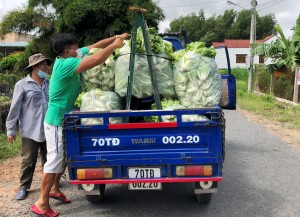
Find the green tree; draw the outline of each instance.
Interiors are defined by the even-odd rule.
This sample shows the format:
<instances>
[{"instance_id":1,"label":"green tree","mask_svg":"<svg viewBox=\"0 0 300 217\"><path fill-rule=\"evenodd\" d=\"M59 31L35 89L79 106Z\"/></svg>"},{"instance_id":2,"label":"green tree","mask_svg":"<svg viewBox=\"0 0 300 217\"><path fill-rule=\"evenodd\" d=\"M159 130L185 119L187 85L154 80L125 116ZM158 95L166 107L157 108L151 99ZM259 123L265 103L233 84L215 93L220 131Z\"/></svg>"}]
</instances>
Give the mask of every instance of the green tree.
<instances>
[{"instance_id":1,"label":"green tree","mask_svg":"<svg viewBox=\"0 0 300 217\"><path fill-rule=\"evenodd\" d=\"M161 9L151 0L63 0L28 0L28 6L23 9L14 10L5 15L0 25L0 37L3 38L6 34L11 32L24 33L29 33L34 32L34 38L32 44L25 53L24 60L30 52L41 52L50 57L54 57L52 50L51 39L55 33L72 33L78 37L81 46L95 42L102 38L109 37L111 33L117 34L124 32L130 32L132 28L133 11L128 10L129 6L135 6L147 9L148 11L145 15L145 19L149 27L155 27L157 30L159 21L164 20L164 15Z\"/></svg>"},{"instance_id":2,"label":"green tree","mask_svg":"<svg viewBox=\"0 0 300 217\"><path fill-rule=\"evenodd\" d=\"M221 15L212 15L211 17L205 18L204 11L202 10L197 14L193 13L186 16L182 16L177 19L175 19L170 23L170 27L169 32L175 32L182 28L186 30L189 41L196 41L200 40L205 42L208 46L214 41L222 41L225 39L250 39L251 17L251 11L247 10L243 10L239 12L237 12L231 9L232 10L227 10ZM260 39L272 34L273 27L276 22L274 14L270 14L263 16L259 16L257 13L257 38Z\"/></svg>"},{"instance_id":3,"label":"green tree","mask_svg":"<svg viewBox=\"0 0 300 217\"><path fill-rule=\"evenodd\" d=\"M225 38L228 31L232 26L237 15L237 13L233 10L226 10L223 15L220 15L216 17L214 16L210 17L212 18L207 19L207 23L204 24L204 30L205 34L201 39L201 40L206 42L207 45L211 45L213 41L223 41Z\"/></svg>"},{"instance_id":4,"label":"green tree","mask_svg":"<svg viewBox=\"0 0 300 217\"><path fill-rule=\"evenodd\" d=\"M203 27L203 25L205 22L204 10L200 10L198 14L194 13L192 13L189 15L185 16L181 16L177 19L173 20L170 24L170 30L169 28L168 32L178 32L182 28L186 31L187 39L188 37L189 41L197 41L199 40L201 35L203 35L203 31L202 33Z\"/></svg>"},{"instance_id":5,"label":"green tree","mask_svg":"<svg viewBox=\"0 0 300 217\"><path fill-rule=\"evenodd\" d=\"M227 36L231 38L229 39L249 39L250 37L251 19L251 12L248 10L243 10L239 12L234 23L233 23L232 27L229 32L230 32Z\"/></svg>"},{"instance_id":6,"label":"green tree","mask_svg":"<svg viewBox=\"0 0 300 217\"><path fill-rule=\"evenodd\" d=\"M271 35L273 33L274 29L275 28L273 28L276 23L275 15L273 14L268 14L264 16L261 16L257 15L256 22L256 39L262 39L266 37Z\"/></svg>"}]
</instances>

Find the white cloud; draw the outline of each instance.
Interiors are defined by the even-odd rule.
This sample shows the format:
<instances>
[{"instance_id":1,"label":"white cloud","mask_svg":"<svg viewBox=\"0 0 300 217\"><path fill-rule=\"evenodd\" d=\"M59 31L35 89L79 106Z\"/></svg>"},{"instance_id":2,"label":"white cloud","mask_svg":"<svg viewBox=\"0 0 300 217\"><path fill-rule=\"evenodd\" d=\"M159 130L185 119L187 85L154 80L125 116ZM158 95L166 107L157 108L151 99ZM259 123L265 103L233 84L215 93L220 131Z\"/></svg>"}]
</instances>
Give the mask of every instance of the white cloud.
<instances>
[{"instance_id":1,"label":"white cloud","mask_svg":"<svg viewBox=\"0 0 300 217\"><path fill-rule=\"evenodd\" d=\"M6 15L9 11L19 8L23 7L28 1L26 0L1 0L0 3L0 20L2 19L4 15Z\"/></svg>"}]
</instances>

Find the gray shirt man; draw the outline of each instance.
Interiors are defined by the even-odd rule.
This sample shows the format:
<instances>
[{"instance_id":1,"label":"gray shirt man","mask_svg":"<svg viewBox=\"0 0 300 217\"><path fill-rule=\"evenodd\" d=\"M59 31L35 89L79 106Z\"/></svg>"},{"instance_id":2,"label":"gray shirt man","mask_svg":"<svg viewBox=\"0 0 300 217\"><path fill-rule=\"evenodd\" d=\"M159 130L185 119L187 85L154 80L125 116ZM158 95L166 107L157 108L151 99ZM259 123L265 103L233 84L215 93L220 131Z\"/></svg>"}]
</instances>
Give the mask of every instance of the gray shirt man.
<instances>
[{"instance_id":1,"label":"gray shirt man","mask_svg":"<svg viewBox=\"0 0 300 217\"><path fill-rule=\"evenodd\" d=\"M45 142L44 128L43 124L45 115L48 107L49 87L49 81L44 78L42 87L39 86L35 80L33 80L28 74L28 76L17 82L14 89L13 98L11 105L10 111L6 120L7 136L15 136L16 134L17 123L19 123L19 126L22 138L28 138L38 142Z\"/></svg>"}]
</instances>

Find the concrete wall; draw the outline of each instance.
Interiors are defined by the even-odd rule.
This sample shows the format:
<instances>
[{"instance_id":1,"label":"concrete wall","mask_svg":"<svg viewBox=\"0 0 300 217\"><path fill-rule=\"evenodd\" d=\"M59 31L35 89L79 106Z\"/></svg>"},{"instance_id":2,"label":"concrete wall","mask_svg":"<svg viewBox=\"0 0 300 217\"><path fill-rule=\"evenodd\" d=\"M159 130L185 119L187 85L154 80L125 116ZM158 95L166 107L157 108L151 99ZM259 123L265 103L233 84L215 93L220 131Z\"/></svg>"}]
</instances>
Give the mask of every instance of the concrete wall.
<instances>
[{"instance_id":1,"label":"concrete wall","mask_svg":"<svg viewBox=\"0 0 300 217\"><path fill-rule=\"evenodd\" d=\"M31 42L33 37L32 35L26 34L20 34L20 35L16 33L11 33L6 35L4 40L1 41L6 42L21 42L19 41L26 42Z\"/></svg>"}]
</instances>

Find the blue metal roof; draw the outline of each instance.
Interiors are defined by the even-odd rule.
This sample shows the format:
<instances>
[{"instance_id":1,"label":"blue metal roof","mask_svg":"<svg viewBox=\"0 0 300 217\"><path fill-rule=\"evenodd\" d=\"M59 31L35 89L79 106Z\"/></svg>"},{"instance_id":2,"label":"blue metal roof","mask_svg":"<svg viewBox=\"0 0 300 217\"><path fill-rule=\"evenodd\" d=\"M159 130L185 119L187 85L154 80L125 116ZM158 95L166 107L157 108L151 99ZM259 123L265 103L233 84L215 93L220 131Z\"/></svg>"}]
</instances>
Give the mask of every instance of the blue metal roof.
<instances>
[{"instance_id":1,"label":"blue metal roof","mask_svg":"<svg viewBox=\"0 0 300 217\"><path fill-rule=\"evenodd\" d=\"M0 47L26 47L29 43L27 42L0 42Z\"/></svg>"}]
</instances>

